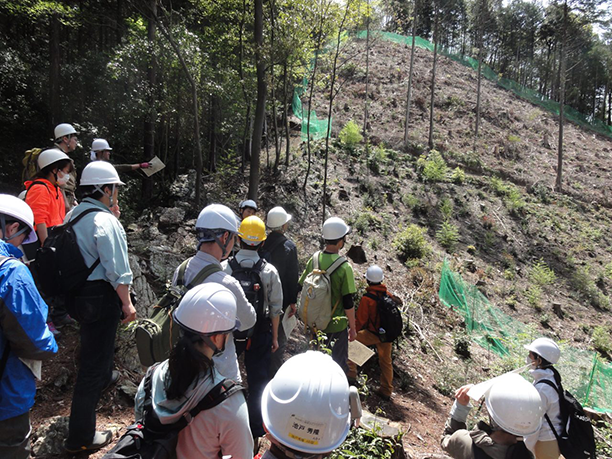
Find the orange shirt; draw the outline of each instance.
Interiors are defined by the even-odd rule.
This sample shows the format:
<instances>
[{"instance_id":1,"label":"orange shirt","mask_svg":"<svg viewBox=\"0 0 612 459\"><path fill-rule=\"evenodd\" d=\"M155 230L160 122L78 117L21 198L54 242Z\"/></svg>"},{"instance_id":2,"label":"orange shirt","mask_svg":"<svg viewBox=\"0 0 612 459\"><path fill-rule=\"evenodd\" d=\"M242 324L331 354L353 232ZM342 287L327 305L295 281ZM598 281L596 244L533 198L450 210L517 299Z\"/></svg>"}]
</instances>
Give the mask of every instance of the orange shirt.
<instances>
[{"instance_id":1,"label":"orange shirt","mask_svg":"<svg viewBox=\"0 0 612 459\"><path fill-rule=\"evenodd\" d=\"M377 301L365 295L361 298L356 315L356 327L357 331L361 330L365 328L370 331L378 334L380 323L377 312ZM367 287L366 292L378 296L386 293L393 298L393 295L387 292L387 287L383 284L379 284L377 285L372 285Z\"/></svg>"},{"instance_id":2,"label":"orange shirt","mask_svg":"<svg viewBox=\"0 0 612 459\"><path fill-rule=\"evenodd\" d=\"M63 195L59 188L53 185L48 179L38 178L37 179L25 182L26 190L34 182L41 182L42 184L36 184L32 186L27 193L25 202L30 206L33 212L34 216L35 225L46 223L47 228L62 224L65 217L65 204Z\"/></svg>"}]
</instances>

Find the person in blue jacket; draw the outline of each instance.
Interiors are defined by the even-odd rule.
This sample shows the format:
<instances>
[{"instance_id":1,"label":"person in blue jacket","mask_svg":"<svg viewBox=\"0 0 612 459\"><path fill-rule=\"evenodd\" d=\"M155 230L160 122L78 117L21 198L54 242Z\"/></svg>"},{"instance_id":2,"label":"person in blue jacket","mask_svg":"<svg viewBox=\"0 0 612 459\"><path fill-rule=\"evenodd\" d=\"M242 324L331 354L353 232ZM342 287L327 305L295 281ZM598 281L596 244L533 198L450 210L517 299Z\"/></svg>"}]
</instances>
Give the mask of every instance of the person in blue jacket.
<instances>
[{"instance_id":1,"label":"person in blue jacket","mask_svg":"<svg viewBox=\"0 0 612 459\"><path fill-rule=\"evenodd\" d=\"M41 361L51 358L58 348L54 338L46 324L48 308L38 291L28 268L18 259L24 256L18 247L23 243L36 242L37 236L33 226L34 220L32 211L26 203L13 196L0 194L0 457L6 459L24 459L30 457L30 430L29 411L34 403L36 388L35 377L40 378Z\"/></svg>"}]
</instances>

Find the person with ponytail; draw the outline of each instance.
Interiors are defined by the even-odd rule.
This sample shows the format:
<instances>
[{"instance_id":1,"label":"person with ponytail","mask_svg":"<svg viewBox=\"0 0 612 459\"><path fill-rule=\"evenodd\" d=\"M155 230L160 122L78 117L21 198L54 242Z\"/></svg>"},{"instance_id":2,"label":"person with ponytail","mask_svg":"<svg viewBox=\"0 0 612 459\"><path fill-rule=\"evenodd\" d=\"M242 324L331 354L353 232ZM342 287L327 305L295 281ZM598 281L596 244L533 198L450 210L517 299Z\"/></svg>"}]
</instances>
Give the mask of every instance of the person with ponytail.
<instances>
[{"instance_id":1,"label":"person with ponytail","mask_svg":"<svg viewBox=\"0 0 612 459\"><path fill-rule=\"evenodd\" d=\"M548 338L539 338L524 347L529 351L526 361L532 365L530 373L534 379L534 385L538 391L542 400L545 416L539 431L525 438L525 444L534 454L536 459L558 459L560 455L559 447L555 433L551 428L551 423L557 434L562 433L562 416L560 408L559 390L562 386L560 373L552 366L557 363L560 357L560 349L554 341ZM543 380L549 380L555 385L556 389L545 383L539 382Z\"/></svg>"},{"instance_id":2,"label":"person with ponytail","mask_svg":"<svg viewBox=\"0 0 612 459\"><path fill-rule=\"evenodd\" d=\"M236 319L236 299L233 293L221 284L207 282L194 287L185 294L173 316L180 329L180 336L168 359L153 369L151 386L152 408L162 424L171 424L178 421L201 401L214 387L225 379L215 368L212 357L223 352L233 332L239 325ZM251 458L253 454L253 441L250 430L247 406L243 391L238 391L211 409L200 412L179 434L176 455L177 459L192 459L230 456L234 458ZM143 421L145 394L143 378L135 400L135 420L139 422Z\"/></svg>"}]
</instances>

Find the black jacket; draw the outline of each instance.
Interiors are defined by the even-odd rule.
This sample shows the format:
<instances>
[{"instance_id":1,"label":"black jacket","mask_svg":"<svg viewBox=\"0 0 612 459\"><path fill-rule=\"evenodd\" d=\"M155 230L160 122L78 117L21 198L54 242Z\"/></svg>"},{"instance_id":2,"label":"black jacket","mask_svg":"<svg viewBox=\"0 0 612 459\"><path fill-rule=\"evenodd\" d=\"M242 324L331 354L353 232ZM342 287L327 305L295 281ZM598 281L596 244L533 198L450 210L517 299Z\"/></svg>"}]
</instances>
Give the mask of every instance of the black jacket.
<instances>
[{"instance_id":1,"label":"black jacket","mask_svg":"<svg viewBox=\"0 0 612 459\"><path fill-rule=\"evenodd\" d=\"M297 249L296 245L283 234L277 231L274 231L270 233L259 251L260 255L273 265L278 271L282 285L283 295L283 310L285 310L289 304L295 304L297 300L299 272L298 265Z\"/></svg>"}]
</instances>

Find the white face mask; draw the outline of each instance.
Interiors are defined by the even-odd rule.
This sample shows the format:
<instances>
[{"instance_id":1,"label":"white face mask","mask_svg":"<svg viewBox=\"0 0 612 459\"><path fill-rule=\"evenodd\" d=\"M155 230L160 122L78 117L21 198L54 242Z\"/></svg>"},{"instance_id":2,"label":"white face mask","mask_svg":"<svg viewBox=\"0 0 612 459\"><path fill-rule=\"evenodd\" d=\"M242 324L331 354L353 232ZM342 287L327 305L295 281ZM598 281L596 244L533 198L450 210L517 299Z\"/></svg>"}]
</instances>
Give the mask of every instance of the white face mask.
<instances>
[{"instance_id":1,"label":"white face mask","mask_svg":"<svg viewBox=\"0 0 612 459\"><path fill-rule=\"evenodd\" d=\"M61 171L58 171L57 180L58 185L62 186L68 183L70 176L70 175L65 173Z\"/></svg>"},{"instance_id":2,"label":"white face mask","mask_svg":"<svg viewBox=\"0 0 612 459\"><path fill-rule=\"evenodd\" d=\"M534 366L535 364L535 363L529 356L528 354L525 358L525 363L529 365Z\"/></svg>"}]
</instances>

